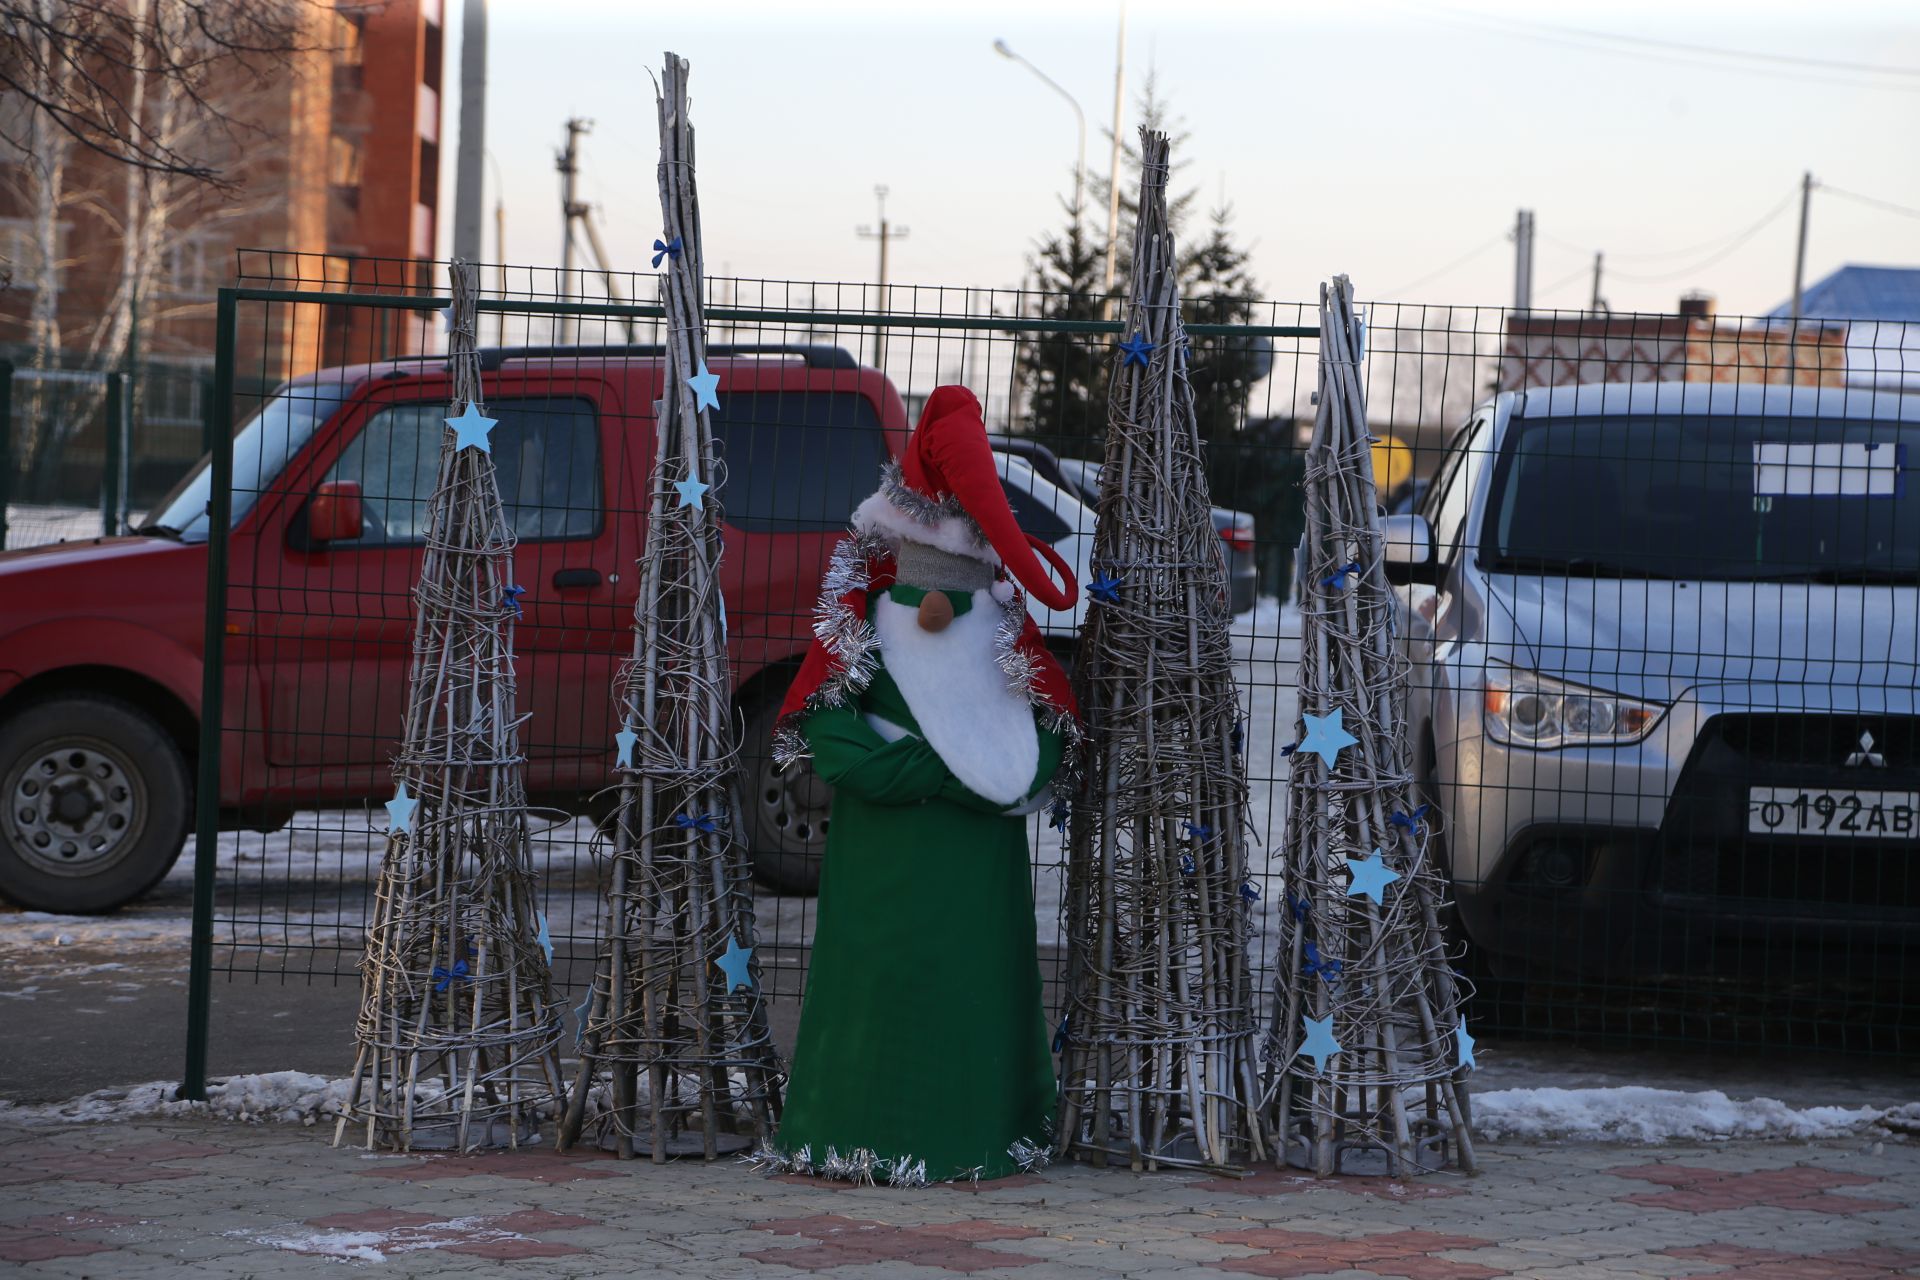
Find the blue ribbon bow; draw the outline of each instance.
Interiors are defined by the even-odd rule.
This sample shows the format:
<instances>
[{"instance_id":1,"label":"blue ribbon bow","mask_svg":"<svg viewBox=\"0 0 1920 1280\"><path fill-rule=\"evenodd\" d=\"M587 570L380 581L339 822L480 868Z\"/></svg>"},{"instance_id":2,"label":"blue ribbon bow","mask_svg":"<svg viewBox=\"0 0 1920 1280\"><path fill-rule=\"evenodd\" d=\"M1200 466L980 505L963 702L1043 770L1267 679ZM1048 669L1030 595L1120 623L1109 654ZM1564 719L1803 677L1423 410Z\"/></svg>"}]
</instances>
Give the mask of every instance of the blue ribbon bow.
<instances>
[{"instance_id":1,"label":"blue ribbon bow","mask_svg":"<svg viewBox=\"0 0 1920 1280\"><path fill-rule=\"evenodd\" d=\"M1240 888L1240 896L1249 903L1257 902L1261 896L1259 887L1250 880L1243 882Z\"/></svg>"},{"instance_id":2,"label":"blue ribbon bow","mask_svg":"<svg viewBox=\"0 0 1920 1280\"><path fill-rule=\"evenodd\" d=\"M1411 831L1416 831L1419 824L1430 810L1431 804L1422 804L1409 816L1396 811L1390 815L1390 820L1393 825L1399 826Z\"/></svg>"},{"instance_id":3,"label":"blue ribbon bow","mask_svg":"<svg viewBox=\"0 0 1920 1280\"><path fill-rule=\"evenodd\" d=\"M1296 921L1304 922L1311 909L1311 903L1304 895L1297 898L1289 891L1285 891L1286 905Z\"/></svg>"},{"instance_id":4,"label":"blue ribbon bow","mask_svg":"<svg viewBox=\"0 0 1920 1280\"><path fill-rule=\"evenodd\" d=\"M1060 1054L1071 1041L1069 1026L1070 1015L1065 1015L1061 1020L1052 1040L1052 1053Z\"/></svg>"},{"instance_id":5,"label":"blue ribbon bow","mask_svg":"<svg viewBox=\"0 0 1920 1280\"><path fill-rule=\"evenodd\" d=\"M1237 756L1243 754L1245 738L1246 719L1244 717L1236 721L1231 731L1230 738L1230 747L1233 754Z\"/></svg>"},{"instance_id":6,"label":"blue ribbon bow","mask_svg":"<svg viewBox=\"0 0 1920 1280\"><path fill-rule=\"evenodd\" d=\"M1192 875L1196 869L1196 862L1190 853L1182 853L1179 864L1183 874Z\"/></svg>"},{"instance_id":7,"label":"blue ribbon bow","mask_svg":"<svg viewBox=\"0 0 1920 1280\"><path fill-rule=\"evenodd\" d=\"M1195 823L1187 820L1183 825L1187 835L1197 842L1203 842L1211 838L1214 833L1212 828L1208 825Z\"/></svg>"},{"instance_id":8,"label":"blue ribbon bow","mask_svg":"<svg viewBox=\"0 0 1920 1280\"><path fill-rule=\"evenodd\" d=\"M507 586L504 590L503 595L506 603L511 606L516 617L524 617L521 598L525 593L525 587L516 584Z\"/></svg>"},{"instance_id":9,"label":"blue ribbon bow","mask_svg":"<svg viewBox=\"0 0 1920 1280\"><path fill-rule=\"evenodd\" d=\"M714 815L706 814L695 815L683 814L676 814L674 820L677 827L687 830L695 830L707 833L717 833L718 827Z\"/></svg>"},{"instance_id":10,"label":"blue ribbon bow","mask_svg":"<svg viewBox=\"0 0 1920 1280\"><path fill-rule=\"evenodd\" d=\"M469 966L466 960L458 960L450 970L440 965L434 965L431 977L437 979L435 987L436 992L446 992L454 980L469 980Z\"/></svg>"},{"instance_id":11,"label":"blue ribbon bow","mask_svg":"<svg viewBox=\"0 0 1920 1280\"><path fill-rule=\"evenodd\" d=\"M652 267L657 269L664 258L669 257L677 258L682 250L682 238L676 235L670 242L664 243L656 238L653 243L654 254L652 258Z\"/></svg>"},{"instance_id":12,"label":"blue ribbon bow","mask_svg":"<svg viewBox=\"0 0 1920 1280\"><path fill-rule=\"evenodd\" d=\"M1300 743L1298 741L1281 747L1280 751L1281 757L1290 757L1298 751Z\"/></svg>"},{"instance_id":13,"label":"blue ribbon bow","mask_svg":"<svg viewBox=\"0 0 1920 1280\"><path fill-rule=\"evenodd\" d=\"M1331 985L1340 976L1343 966L1341 960L1335 959L1323 961L1314 942L1308 940L1305 944L1305 963L1302 969L1309 978L1319 976Z\"/></svg>"},{"instance_id":14,"label":"blue ribbon bow","mask_svg":"<svg viewBox=\"0 0 1920 1280\"><path fill-rule=\"evenodd\" d=\"M1050 828L1064 830L1068 827L1070 816L1070 807L1066 801L1056 799L1050 809L1049 824Z\"/></svg>"},{"instance_id":15,"label":"blue ribbon bow","mask_svg":"<svg viewBox=\"0 0 1920 1280\"><path fill-rule=\"evenodd\" d=\"M1352 562L1335 570L1335 572L1321 580L1323 585L1336 589L1343 589L1346 584L1345 579L1349 574L1357 576L1363 571L1363 567L1357 562Z\"/></svg>"}]
</instances>

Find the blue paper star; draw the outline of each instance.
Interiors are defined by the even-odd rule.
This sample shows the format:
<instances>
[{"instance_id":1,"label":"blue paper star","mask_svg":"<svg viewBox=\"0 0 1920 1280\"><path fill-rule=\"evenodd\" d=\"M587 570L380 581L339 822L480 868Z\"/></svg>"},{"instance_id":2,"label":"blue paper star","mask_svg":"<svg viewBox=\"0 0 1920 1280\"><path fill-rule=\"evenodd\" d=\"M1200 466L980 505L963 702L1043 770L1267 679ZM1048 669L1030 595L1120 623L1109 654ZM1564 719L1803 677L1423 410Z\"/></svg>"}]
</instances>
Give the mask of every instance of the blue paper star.
<instances>
[{"instance_id":1,"label":"blue paper star","mask_svg":"<svg viewBox=\"0 0 1920 1280\"><path fill-rule=\"evenodd\" d=\"M503 591L504 601L513 608L516 617L524 617L521 598L525 593L525 587L518 585L510 585Z\"/></svg>"},{"instance_id":2,"label":"blue paper star","mask_svg":"<svg viewBox=\"0 0 1920 1280\"><path fill-rule=\"evenodd\" d=\"M1056 799L1053 803L1050 810L1049 824L1050 828L1065 830L1069 824L1071 812L1068 802L1063 799Z\"/></svg>"},{"instance_id":3,"label":"blue paper star","mask_svg":"<svg viewBox=\"0 0 1920 1280\"><path fill-rule=\"evenodd\" d=\"M628 726L624 726L615 736L617 747L616 767L633 768L633 753L639 735Z\"/></svg>"},{"instance_id":4,"label":"blue paper star","mask_svg":"<svg viewBox=\"0 0 1920 1280\"><path fill-rule=\"evenodd\" d=\"M1123 353L1123 367L1136 363L1143 367L1149 366L1149 354L1155 347L1155 343L1145 339L1143 334L1136 334L1132 339L1119 341L1118 346Z\"/></svg>"},{"instance_id":5,"label":"blue paper star","mask_svg":"<svg viewBox=\"0 0 1920 1280\"><path fill-rule=\"evenodd\" d=\"M579 1047L582 1043L591 1011L595 993L593 988L590 984L580 1005L575 1007L576 1019L576 1032L574 1040L575 1046Z\"/></svg>"},{"instance_id":6,"label":"blue paper star","mask_svg":"<svg viewBox=\"0 0 1920 1280\"><path fill-rule=\"evenodd\" d=\"M1322 1019L1303 1017L1306 1034L1305 1040L1297 1052L1297 1056L1306 1056L1314 1059L1316 1073L1324 1072L1327 1058L1341 1051L1342 1046L1331 1032L1332 1016Z\"/></svg>"},{"instance_id":7,"label":"blue paper star","mask_svg":"<svg viewBox=\"0 0 1920 1280\"><path fill-rule=\"evenodd\" d=\"M1343 709L1336 709L1326 716L1303 714L1302 718L1307 730L1298 748L1300 754L1319 754L1328 769L1332 769L1341 750L1358 744L1358 740L1343 728Z\"/></svg>"},{"instance_id":8,"label":"blue paper star","mask_svg":"<svg viewBox=\"0 0 1920 1280\"><path fill-rule=\"evenodd\" d=\"M720 406L717 396L719 376L710 372L703 360L700 364L698 373L687 378L686 382L694 390L696 397L696 410L709 408L717 410Z\"/></svg>"},{"instance_id":9,"label":"blue paper star","mask_svg":"<svg viewBox=\"0 0 1920 1280\"><path fill-rule=\"evenodd\" d=\"M1094 599L1109 604L1118 603L1120 586L1124 583L1124 575L1109 577L1102 573L1097 573L1088 586L1089 595Z\"/></svg>"},{"instance_id":10,"label":"blue paper star","mask_svg":"<svg viewBox=\"0 0 1920 1280\"><path fill-rule=\"evenodd\" d=\"M1352 878L1346 896L1364 895L1376 905L1383 905L1382 891L1387 885L1401 878L1400 873L1386 868L1380 851L1377 847L1369 858L1360 861L1348 857L1345 861Z\"/></svg>"},{"instance_id":11,"label":"blue paper star","mask_svg":"<svg viewBox=\"0 0 1920 1280\"><path fill-rule=\"evenodd\" d=\"M480 414L473 403L469 402L458 417L444 419L446 425L456 433L455 449L476 448L485 453L490 453L489 433L498 421Z\"/></svg>"},{"instance_id":12,"label":"blue paper star","mask_svg":"<svg viewBox=\"0 0 1920 1280\"><path fill-rule=\"evenodd\" d=\"M1464 1017L1461 1017L1456 1030L1457 1054L1457 1065L1463 1067L1478 1067L1474 1056L1475 1040L1469 1035Z\"/></svg>"},{"instance_id":13,"label":"blue paper star","mask_svg":"<svg viewBox=\"0 0 1920 1280\"><path fill-rule=\"evenodd\" d=\"M753 982L748 966L753 949L740 947L736 938L729 937L727 948L723 954L716 959L716 964L726 975L728 992L740 987L752 988Z\"/></svg>"},{"instance_id":14,"label":"blue paper star","mask_svg":"<svg viewBox=\"0 0 1920 1280\"><path fill-rule=\"evenodd\" d=\"M704 510L703 495L711 487L701 481L690 473L686 478L672 483L679 496L677 507L682 508L690 507L696 510Z\"/></svg>"},{"instance_id":15,"label":"blue paper star","mask_svg":"<svg viewBox=\"0 0 1920 1280\"><path fill-rule=\"evenodd\" d=\"M670 257L677 258L682 250L682 238L676 235L671 241L664 243L658 239L653 240L653 248L652 267L657 269L664 258Z\"/></svg>"},{"instance_id":16,"label":"blue paper star","mask_svg":"<svg viewBox=\"0 0 1920 1280\"><path fill-rule=\"evenodd\" d=\"M389 833L402 833L411 834L415 810L418 803L417 799L409 795L406 785L403 781L397 788L394 797L384 805L389 814Z\"/></svg>"},{"instance_id":17,"label":"blue paper star","mask_svg":"<svg viewBox=\"0 0 1920 1280\"><path fill-rule=\"evenodd\" d=\"M550 965L554 956L554 947L551 939L547 917L542 912L536 912L538 927L536 938L536 943L541 947L547 961Z\"/></svg>"}]
</instances>

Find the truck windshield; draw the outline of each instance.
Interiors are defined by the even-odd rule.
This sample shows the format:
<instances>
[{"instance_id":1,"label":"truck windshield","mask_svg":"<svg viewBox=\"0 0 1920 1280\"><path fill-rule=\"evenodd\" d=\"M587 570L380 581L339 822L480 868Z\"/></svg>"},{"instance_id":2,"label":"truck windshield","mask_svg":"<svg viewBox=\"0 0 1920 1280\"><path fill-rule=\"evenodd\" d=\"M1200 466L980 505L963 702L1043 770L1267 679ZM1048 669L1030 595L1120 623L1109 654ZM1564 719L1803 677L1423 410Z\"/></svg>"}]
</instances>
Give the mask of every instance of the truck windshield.
<instances>
[{"instance_id":1,"label":"truck windshield","mask_svg":"<svg viewBox=\"0 0 1920 1280\"><path fill-rule=\"evenodd\" d=\"M229 529L237 525L262 493L269 489L291 459L344 401L352 387L339 383L306 382L282 388L239 430L234 439L233 488ZM211 456L205 456L155 508L141 526L141 531L175 535L186 541L205 541L209 531L208 506L211 490Z\"/></svg>"},{"instance_id":2,"label":"truck windshield","mask_svg":"<svg viewBox=\"0 0 1920 1280\"><path fill-rule=\"evenodd\" d=\"M1574 416L1512 423L1493 481L1481 550L1487 567L1497 570L1638 578L1912 583L1920 579L1920 489L1908 474L1920 454L1920 423L1841 419L1688 415Z\"/></svg>"}]
</instances>

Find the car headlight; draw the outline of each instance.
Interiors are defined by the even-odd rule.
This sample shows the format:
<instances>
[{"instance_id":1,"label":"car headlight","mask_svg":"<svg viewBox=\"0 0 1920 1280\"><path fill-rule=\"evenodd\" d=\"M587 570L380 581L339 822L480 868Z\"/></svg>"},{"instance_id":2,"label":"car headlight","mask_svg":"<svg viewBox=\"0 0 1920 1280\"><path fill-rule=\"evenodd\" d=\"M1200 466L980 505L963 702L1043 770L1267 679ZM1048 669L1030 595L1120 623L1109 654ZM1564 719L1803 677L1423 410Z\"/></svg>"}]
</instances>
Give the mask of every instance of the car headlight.
<instances>
[{"instance_id":1,"label":"car headlight","mask_svg":"<svg viewBox=\"0 0 1920 1280\"><path fill-rule=\"evenodd\" d=\"M1614 745L1641 740L1667 708L1662 704L1622 697L1601 691L1579 687L1517 668L1489 668L1484 691L1484 718L1489 734L1504 743L1538 749L1583 745Z\"/></svg>"}]
</instances>

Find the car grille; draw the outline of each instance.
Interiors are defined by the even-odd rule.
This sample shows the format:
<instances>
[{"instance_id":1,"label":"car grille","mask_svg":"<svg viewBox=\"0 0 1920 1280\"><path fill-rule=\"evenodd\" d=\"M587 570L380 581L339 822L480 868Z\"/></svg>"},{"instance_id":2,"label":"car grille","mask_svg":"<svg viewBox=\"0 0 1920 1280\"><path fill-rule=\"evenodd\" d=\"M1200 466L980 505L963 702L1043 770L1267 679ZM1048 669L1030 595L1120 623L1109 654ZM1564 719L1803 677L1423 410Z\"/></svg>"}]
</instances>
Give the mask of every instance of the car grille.
<instances>
[{"instance_id":1,"label":"car grille","mask_svg":"<svg viewBox=\"0 0 1920 1280\"><path fill-rule=\"evenodd\" d=\"M1895 839L1774 838L1748 835L1746 826L1748 788L1755 785L1834 790L1920 790L1920 718L1890 715L1761 713L1721 715L1708 721L1680 778L1661 829L1655 886L1666 893L1714 897L1718 908L1738 910L1744 904L1772 913L1858 914L1863 918L1920 917L1920 841ZM1872 735L1871 751L1884 760L1884 767L1845 764L1862 750L1862 734Z\"/></svg>"}]
</instances>

